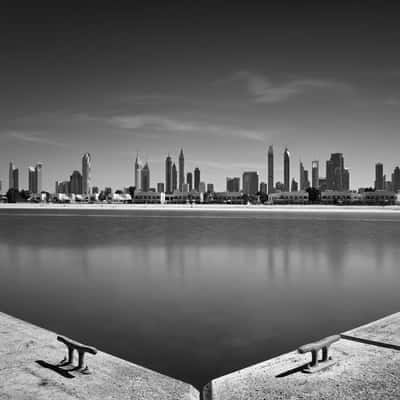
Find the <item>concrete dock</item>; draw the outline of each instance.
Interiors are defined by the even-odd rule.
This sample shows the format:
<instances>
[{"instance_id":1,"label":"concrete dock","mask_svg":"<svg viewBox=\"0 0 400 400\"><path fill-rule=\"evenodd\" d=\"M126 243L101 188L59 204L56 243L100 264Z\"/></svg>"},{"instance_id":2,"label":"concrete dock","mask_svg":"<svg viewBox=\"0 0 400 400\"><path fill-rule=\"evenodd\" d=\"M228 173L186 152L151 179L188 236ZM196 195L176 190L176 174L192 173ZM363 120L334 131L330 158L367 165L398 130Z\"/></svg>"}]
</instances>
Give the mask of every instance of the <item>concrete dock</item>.
<instances>
[{"instance_id":1,"label":"concrete dock","mask_svg":"<svg viewBox=\"0 0 400 400\"><path fill-rule=\"evenodd\" d=\"M301 399L400 399L400 312L356 329L341 334L341 339L330 347L329 354L336 363L328 368L313 374L304 373L304 367L309 363L311 358L310 354L300 354L296 351L291 352L258 364L216 379L209 383L204 390L204 399L209 400L230 400Z\"/></svg>"},{"instance_id":2,"label":"concrete dock","mask_svg":"<svg viewBox=\"0 0 400 400\"><path fill-rule=\"evenodd\" d=\"M335 363L327 368L312 374L306 373L304 367L310 362L311 356L294 351L213 380L203 389L202 400L329 399L400 399L400 312L341 334L339 340L330 345L329 354ZM66 353L66 347L58 341L56 334L0 312L0 399L77 399L200 400L200 394L193 386L99 351L96 355L87 355L85 361L92 373L86 376L79 371L57 366Z\"/></svg>"},{"instance_id":3,"label":"concrete dock","mask_svg":"<svg viewBox=\"0 0 400 400\"><path fill-rule=\"evenodd\" d=\"M64 400L111 399L120 400L124 399L187 400L198 400L200 396L198 391L190 385L139 366L100 351L94 356L90 355L86 356L85 362L93 373L85 376L78 371L72 371L62 375L60 369L53 368L66 354L66 346L57 341L56 334L7 315L0 312L0 399L25 400L29 399Z\"/></svg>"}]
</instances>

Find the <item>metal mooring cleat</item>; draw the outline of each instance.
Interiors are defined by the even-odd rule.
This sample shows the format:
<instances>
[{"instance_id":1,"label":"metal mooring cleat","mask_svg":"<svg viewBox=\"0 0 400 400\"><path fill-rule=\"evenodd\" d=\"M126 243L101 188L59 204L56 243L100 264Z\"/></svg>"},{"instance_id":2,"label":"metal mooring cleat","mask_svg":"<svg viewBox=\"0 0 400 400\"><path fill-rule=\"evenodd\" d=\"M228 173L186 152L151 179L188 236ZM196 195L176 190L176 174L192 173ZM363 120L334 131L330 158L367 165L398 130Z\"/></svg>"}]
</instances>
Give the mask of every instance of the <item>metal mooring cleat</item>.
<instances>
[{"instance_id":1,"label":"metal mooring cleat","mask_svg":"<svg viewBox=\"0 0 400 400\"><path fill-rule=\"evenodd\" d=\"M331 366L336 363L332 358L328 356L328 349L330 345L340 339L340 335L333 335L316 342L304 345L298 348L298 352L302 354L306 353L311 352L312 356L312 360L303 371L307 373L314 373L322 370ZM322 348L322 359L318 361L318 353Z\"/></svg>"},{"instance_id":2,"label":"metal mooring cleat","mask_svg":"<svg viewBox=\"0 0 400 400\"><path fill-rule=\"evenodd\" d=\"M75 341L65 338L66 337L57 336L57 340L63 343L67 346L67 356L57 366L64 366L68 365L73 364L74 358L74 350L76 350L78 354L78 366L72 369L75 370L79 370L83 374L90 374L88 366L84 366L84 359L85 353L89 353L94 355L97 354L97 349L93 347L84 345Z\"/></svg>"}]
</instances>

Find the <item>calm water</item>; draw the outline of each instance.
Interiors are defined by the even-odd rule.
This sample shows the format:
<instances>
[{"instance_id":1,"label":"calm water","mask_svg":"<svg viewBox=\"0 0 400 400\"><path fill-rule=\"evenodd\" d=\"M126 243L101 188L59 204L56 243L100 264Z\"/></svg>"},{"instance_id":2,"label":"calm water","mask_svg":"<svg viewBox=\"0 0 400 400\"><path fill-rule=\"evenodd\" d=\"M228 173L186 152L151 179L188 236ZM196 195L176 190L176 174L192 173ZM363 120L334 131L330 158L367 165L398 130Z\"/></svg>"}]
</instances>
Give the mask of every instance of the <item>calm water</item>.
<instances>
[{"instance_id":1,"label":"calm water","mask_svg":"<svg viewBox=\"0 0 400 400\"><path fill-rule=\"evenodd\" d=\"M347 329L397 311L400 303L400 245L400 215L356 214L278 214L250 215L242 213L200 212L188 214L184 212L91 211L81 215L76 211L0 211L0 310L84 342L131 361L200 386L212 378L293 349L306 342Z\"/></svg>"}]
</instances>

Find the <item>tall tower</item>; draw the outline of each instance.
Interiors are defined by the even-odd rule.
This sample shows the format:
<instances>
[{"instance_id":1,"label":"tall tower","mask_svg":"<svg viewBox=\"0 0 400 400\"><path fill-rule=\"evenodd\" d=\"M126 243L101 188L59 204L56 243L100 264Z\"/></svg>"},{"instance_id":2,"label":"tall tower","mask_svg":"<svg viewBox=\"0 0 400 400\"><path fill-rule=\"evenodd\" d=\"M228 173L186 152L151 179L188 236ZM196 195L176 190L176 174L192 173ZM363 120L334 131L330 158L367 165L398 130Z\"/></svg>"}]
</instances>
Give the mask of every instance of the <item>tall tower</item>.
<instances>
[{"instance_id":1,"label":"tall tower","mask_svg":"<svg viewBox=\"0 0 400 400\"><path fill-rule=\"evenodd\" d=\"M172 168L172 192L175 192L177 189L177 169L175 163L173 163Z\"/></svg>"},{"instance_id":2,"label":"tall tower","mask_svg":"<svg viewBox=\"0 0 400 400\"><path fill-rule=\"evenodd\" d=\"M315 160L316 161L312 161L312 187L318 189L319 187L319 161Z\"/></svg>"},{"instance_id":3,"label":"tall tower","mask_svg":"<svg viewBox=\"0 0 400 400\"><path fill-rule=\"evenodd\" d=\"M182 186L185 182L184 167L184 158L183 149L181 149L179 157L179 191L182 192Z\"/></svg>"},{"instance_id":4,"label":"tall tower","mask_svg":"<svg viewBox=\"0 0 400 400\"><path fill-rule=\"evenodd\" d=\"M35 167L34 178L34 193L39 194L37 193L41 193L43 189L42 186L42 179L43 163L39 162L40 163L37 163Z\"/></svg>"},{"instance_id":5,"label":"tall tower","mask_svg":"<svg viewBox=\"0 0 400 400\"><path fill-rule=\"evenodd\" d=\"M268 159L267 163L268 185L268 194L270 194L274 192L274 162L273 145L269 146L267 159Z\"/></svg>"},{"instance_id":6,"label":"tall tower","mask_svg":"<svg viewBox=\"0 0 400 400\"><path fill-rule=\"evenodd\" d=\"M190 193L193 189L193 174L190 172L188 172L186 177L186 181L188 185L188 189Z\"/></svg>"},{"instance_id":7,"label":"tall tower","mask_svg":"<svg viewBox=\"0 0 400 400\"><path fill-rule=\"evenodd\" d=\"M172 161L170 156L168 155L165 162L165 190L166 194L171 194L172 192Z\"/></svg>"},{"instance_id":8,"label":"tall tower","mask_svg":"<svg viewBox=\"0 0 400 400\"><path fill-rule=\"evenodd\" d=\"M285 191L289 191L290 189L290 154L287 148L285 148L284 155L283 154L284 160L284 189Z\"/></svg>"},{"instance_id":9,"label":"tall tower","mask_svg":"<svg viewBox=\"0 0 400 400\"><path fill-rule=\"evenodd\" d=\"M300 160L299 170L300 168L299 177L300 185L300 189L301 191L305 190L305 172L303 163Z\"/></svg>"},{"instance_id":10,"label":"tall tower","mask_svg":"<svg viewBox=\"0 0 400 400\"><path fill-rule=\"evenodd\" d=\"M142 164L139 158L138 154L137 154L134 166L135 187L135 189L137 192L142 191L141 176Z\"/></svg>"},{"instance_id":11,"label":"tall tower","mask_svg":"<svg viewBox=\"0 0 400 400\"><path fill-rule=\"evenodd\" d=\"M375 166L375 189L378 190L383 190L384 188L383 166L383 164L381 163L377 163Z\"/></svg>"},{"instance_id":12,"label":"tall tower","mask_svg":"<svg viewBox=\"0 0 400 400\"><path fill-rule=\"evenodd\" d=\"M141 171L141 190L144 192L148 192L150 188L150 171L147 161Z\"/></svg>"},{"instance_id":13,"label":"tall tower","mask_svg":"<svg viewBox=\"0 0 400 400\"><path fill-rule=\"evenodd\" d=\"M10 162L9 165L9 189L14 189L14 170L15 168L13 162Z\"/></svg>"},{"instance_id":14,"label":"tall tower","mask_svg":"<svg viewBox=\"0 0 400 400\"><path fill-rule=\"evenodd\" d=\"M89 153L85 153L82 158L82 190L83 194L90 194L91 182L91 157Z\"/></svg>"},{"instance_id":15,"label":"tall tower","mask_svg":"<svg viewBox=\"0 0 400 400\"><path fill-rule=\"evenodd\" d=\"M28 169L28 190L32 193L36 193L35 182L35 170L33 166L30 166Z\"/></svg>"},{"instance_id":16,"label":"tall tower","mask_svg":"<svg viewBox=\"0 0 400 400\"><path fill-rule=\"evenodd\" d=\"M194 170L194 188L196 192L199 192L200 176L200 170L197 166Z\"/></svg>"}]
</instances>

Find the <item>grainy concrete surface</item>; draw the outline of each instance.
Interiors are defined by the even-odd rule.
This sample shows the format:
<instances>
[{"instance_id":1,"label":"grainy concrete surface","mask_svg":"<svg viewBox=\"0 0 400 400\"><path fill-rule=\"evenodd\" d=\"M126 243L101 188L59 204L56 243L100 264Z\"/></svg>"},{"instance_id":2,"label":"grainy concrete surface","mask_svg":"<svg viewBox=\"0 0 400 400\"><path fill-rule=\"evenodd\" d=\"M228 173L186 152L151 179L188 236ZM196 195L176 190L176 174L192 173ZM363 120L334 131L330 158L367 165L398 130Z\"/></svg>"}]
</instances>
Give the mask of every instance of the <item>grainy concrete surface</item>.
<instances>
[{"instance_id":1,"label":"grainy concrete surface","mask_svg":"<svg viewBox=\"0 0 400 400\"><path fill-rule=\"evenodd\" d=\"M400 350L400 312L399 312L373 322L343 333L341 336L344 338L372 344L391 347Z\"/></svg>"},{"instance_id":2,"label":"grainy concrete surface","mask_svg":"<svg viewBox=\"0 0 400 400\"><path fill-rule=\"evenodd\" d=\"M61 360L66 353L66 346L56 340L56 334L4 314L0 312L0 399L25 400L39 400L43 399L60 400L114 399L119 400L127 399L150 400L199 400L199 392L190 385L128 362L100 351L95 356L87 355L85 361L92 371L92 375L83 375L77 371L71 372L72 378L67 378L52 370L39 365L36 361L41 360L54 365Z\"/></svg>"},{"instance_id":3,"label":"grainy concrete surface","mask_svg":"<svg viewBox=\"0 0 400 400\"><path fill-rule=\"evenodd\" d=\"M309 399L400 399L400 351L396 349L378 346L379 343L370 344L342 338L331 346L329 352L336 364L322 371L312 374L303 373L302 369L311 359L310 354L299 354L295 351L280 356L214 380L210 383L204 392L204 397L208 400L224 400ZM380 339L388 343L400 343L400 312L394 315L351 331L354 336L358 335L372 339L378 343Z\"/></svg>"}]
</instances>

